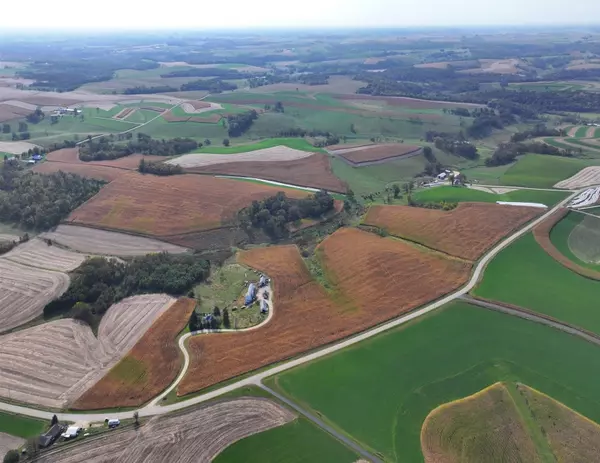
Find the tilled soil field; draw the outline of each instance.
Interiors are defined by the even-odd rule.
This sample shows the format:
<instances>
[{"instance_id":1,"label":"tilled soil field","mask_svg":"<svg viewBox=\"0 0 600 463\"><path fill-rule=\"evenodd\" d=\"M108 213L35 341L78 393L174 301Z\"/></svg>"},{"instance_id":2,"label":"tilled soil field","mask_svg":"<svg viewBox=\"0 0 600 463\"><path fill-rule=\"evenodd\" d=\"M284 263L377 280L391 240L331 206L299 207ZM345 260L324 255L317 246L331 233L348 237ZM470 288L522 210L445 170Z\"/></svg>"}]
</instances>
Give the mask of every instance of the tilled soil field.
<instances>
[{"instance_id":1,"label":"tilled soil field","mask_svg":"<svg viewBox=\"0 0 600 463\"><path fill-rule=\"evenodd\" d=\"M58 162L88 166L99 166L110 167L129 170L138 170L140 160L143 159L148 162L155 162L167 160L169 157L152 155L134 154L113 160L93 161L85 162L79 159L79 148L66 148L51 152L47 156L47 161L54 162Z\"/></svg>"},{"instance_id":2,"label":"tilled soil field","mask_svg":"<svg viewBox=\"0 0 600 463\"><path fill-rule=\"evenodd\" d=\"M414 145L394 144L383 144L356 148L339 149L333 152L351 163L359 165L363 163L378 161L382 161L387 159L418 154L422 148Z\"/></svg>"},{"instance_id":3,"label":"tilled soil field","mask_svg":"<svg viewBox=\"0 0 600 463\"><path fill-rule=\"evenodd\" d=\"M241 398L203 406L180 414L163 416L154 418L137 430L130 430L103 434L102 437L54 451L36 461L45 462L77 463L81 462L92 463L116 462L123 463L155 463L174 462L183 463L210 462L226 447L243 438L287 423L296 418L294 414L271 401L260 398Z\"/></svg>"},{"instance_id":4,"label":"tilled soil field","mask_svg":"<svg viewBox=\"0 0 600 463\"><path fill-rule=\"evenodd\" d=\"M554 185L555 188L571 189L575 189L582 188L588 186L600 184L600 166L591 166L583 169L573 176L567 179L563 180L559 182Z\"/></svg>"},{"instance_id":5,"label":"tilled soil field","mask_svg":"<svg viewBox=\"0 0 600 463\"><path fill-rule=\"evenodd\" d=\"M19 245L8 253L3 255L1 258L31 267L36 267L42 269L64 272L69 272L80 266L86 258L85 254L76 253L53 245L49 245L45 242L36 238Z\"/></svg>"},{"instance_id":6,"label":"tilled soil field","mask_svg":"<svg viewBox=\"0 0 600 463\"><path fill-rule=\"evenodd\" d=\"M169 386L175 379L180 371L181 363L180 354L177 344L176 338L189 321L191 313L196 305L196 300L187 298L181 298L159 317L134 346L128 354L99 381L87 391L73 404L72 408L85 410L120 407L139 406L153 398Z\"/></svg>"},{"instance_id":7,"label":"tilled soil field","mask_svg":"<svg viewBox=\"0 0 600 463\"><path fill-rule=\"evenodd\" d=\"M208 166L216 164L249 162L288 161L305 158L310 156L314 153L293 149L285 146L277 146L269 148L237 154L224 154L196 153L186 154L167 161L167 164L179 165L184 168L201 167Z\"/></svg>"},{"instance_id":8,"label":"tilled soil field","mask_svg":"<svg viewBox=\"0 0 600 463\"><path fill-rule=\"evenodd\" d=\"M95 196L73 212L67 220L73 224L81 224L117 230L125 230L155 236L165 236L222 227L233 221L238 211L255 201L275 194L283 189L278 187L198 175L181 175L166 177L139 174L131 172L117 179L106 186ZM304 198L308 192L289 189L285 193L291 197Z\"/></svg>"},{"instance_id":9,"label":"tilled soil field","mask_svg":"<svg viewBox=\"0 0 600 463\"><path fill-rule=\"evenodd\" d=\"M113 119L121 120L126 118L136 111L136 108L124 108L124 109L120 111L120 112L113 116Z\"/></svg>"},{"instance_id":10,"label":"tilled soil field","mask_svg":"<svg viewBox=\"0 0 600 463\"><path fill-rule=\"evenodd\" d=\"M192 363L178 388L178 395L185 395L234 377L345 337L407 312L456 288L466 281L471 266L467 263L443 258L422 252L413 246L390 238L385 239L356 229L340 229L321 244L318 251L326 268L326 275L332 275L336 290L331 297L320 284L313 279L295 246L275 246L242 252L239 257L240 262L270 275L274 279L275 309L272 320L265 326L253 332L225 333L193 336L188 343Z\"/></svg>"},{"instance_id":11,"label":"tilled soil field","mask_svg":"<svg viewBox=\"0 0 600 463\"><path fill-rule=\"evenodd\" d=\"M0 333L17 327L41 315L45 305L66 291L70 281L68 276L64 273L50 271L28 267L5 259L0 259Z\"/></svg>"},{"instance_id":12,"label":"tilled soil field","mask_svg":"<svg viewBox=\"0 0 600 463\"><path fill-rule=\"evenodd\" d=\"M64 163L65 162L44 162L34 166L31 171L42 174L52 174L60 171L79 175L83 177L110 182L128 173L127 170L120 169L109 167L93 165Z\"/></svg>"},{"instance_id":13,"label":"tilled soil field","mask_svg":"<svg viewBox=\"0 0 600 463\"><path fill-rule=\"evenodd\" d=\"M381 228L392 234L424 245L451 255L470 260L476 260L488 249L503 237L540 214L542 210L539 208L501 205L486 203L460 203L456 208L450 211L437 210L406 206L371 206L364 220L364 224Z\"/></svg>"},{"instance_id":14,"label":"tilled soil field","mask_svg":"<svg viewBox=\"0 0 600 463\"><path fill-rule=\"evenodd\" d=\"M311 154L307 157L289 161L279 161L231 162L187 169L190 172L199 173L229 175L250 177L281 182L301 186L322 189L329 191L345 193L348 185L333 174L329 158L321 153Z\"/></svg>"},{"instance_id":15,"label":"tilled soil field","mask_svg":"<svg viewBox=\"0 0 600 463\"><path fill-rule=\"evenodd\" d=\"M0 336L0 396L23 402L57 408L61 408L78 397L95 383L131 349L157 317L173 304L174 299L161 293L131 297L111 306L103 318L96 338L88 325L71 319L63 319Z\"/></svg>"},{"instance_id":16,"label":"tilled soil field","mask_svg":"<svg viewBox=\"0 0 600 463\"><path fill-rule=\"evenodd\" d=\"M40 237L50 239L60 245L80 252L98 255L121 256L137 256L160 252L179 253L187 252L187 248L148 238L123 233L113 232L86 227L67 225L60 225L53 231L44 233Z\"/></svg>"}]
</instances>

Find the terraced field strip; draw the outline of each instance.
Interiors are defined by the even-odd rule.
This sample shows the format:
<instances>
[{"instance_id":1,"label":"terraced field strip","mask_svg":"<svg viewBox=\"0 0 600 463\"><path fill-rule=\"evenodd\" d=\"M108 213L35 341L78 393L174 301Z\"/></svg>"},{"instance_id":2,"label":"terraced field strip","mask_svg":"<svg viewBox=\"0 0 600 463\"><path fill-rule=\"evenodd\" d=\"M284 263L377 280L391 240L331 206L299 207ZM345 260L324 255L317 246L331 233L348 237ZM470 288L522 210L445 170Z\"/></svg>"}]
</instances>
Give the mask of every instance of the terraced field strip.
<instances>
[{"instance_id":1,"label":"terraced field strip","mask_svg":"<svg viewBox=\"0 0 600 463\"><path fill-rule=\"evenodd\" d=\"M0 259L6 259L26 266L55 271L65 272L69 272L80 266L86 258L85 254L76 253L57 246L49 245L44 241L38 238L35 238L19 245L8 253L3 255Z\"/></svg>"},{"instance_id":2,"label":"terraced field strip","mask_svg":"<svg viewBox=\"0 0 600 463\"><path fill-rule=\"evenodd\" d=\"M22 402L60 409L79 396L95 383L133 347L157 317L169 308L175 300L169 296L150 294L128 298L110 307L102 319L96 339L89 326L73 319L61 319L16 332L0 336L0 396Z\"/></svg>"},{"instance_id":3,"label":"terraced field strip","mask_svg":"<svg viewBox=\"0 0 600 463\"><path fill-rule=\"evenodd\" d=\"M572 189L576 189L594 185L600 185L600 166L589 166L581 170L571 177L570 177L555 184L555 188Z\"/></svg>"},{"instance_id":4,"label":"terraced field strip","mask_svg":"<svg viewBox=\"0 0 600 463\"><path fill-rule=\"evenodd\" d=\"M576 138L584 138L587 136L588 128L587 126L583 126L578 128L573 136Z\"/></svg>"}]
</instances>

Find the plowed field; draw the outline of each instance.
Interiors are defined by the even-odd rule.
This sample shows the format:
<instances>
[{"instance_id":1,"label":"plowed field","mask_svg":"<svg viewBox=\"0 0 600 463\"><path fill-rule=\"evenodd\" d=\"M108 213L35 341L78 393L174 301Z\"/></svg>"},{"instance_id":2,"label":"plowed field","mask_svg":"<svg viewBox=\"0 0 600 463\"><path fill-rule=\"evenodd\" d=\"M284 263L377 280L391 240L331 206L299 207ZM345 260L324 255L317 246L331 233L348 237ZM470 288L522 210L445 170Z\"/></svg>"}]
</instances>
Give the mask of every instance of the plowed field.
<instances>
[{"instance_id":1,"label":"plowed field","mask_svg":"<svg viewBox=\"0 0 600 463\"><path fill-rule=\"evenodd\" d=\"M335 151L335 153L351 163L359 165L365 163L375 162L397 157L414 155L419 153L421 149L420 146L399 144L381 144L383 145L364 146L366 147L339 149Z\"/></svg>"},{"instance_id":2,"label":"plowed field","mask_svg":"<svg viewBox=\"0 0 600 463\"><path fill-rule=\"evenodd\" d=\"M129 463L171 462L184 463L210 462L226 447L243 438L288 423L295 418L294 414L269 400L256 398L241 398L208 405L178 414L154 418L138 430L132 429L117 433L106 433L102 438L72 446L66 446L59 450L37 460L43 462L80 463L106 463L110 462Z\"/></svg>"},{"instance_id":3,"label":"plowed field","mask_svg":"<svg viewBox=\"0 0 600 463\"><path fill-rule=\"evenodd\" d=\"M105 187L95 196L73 212L67 220L71 223L125 230L155 236L165 236L222 227L232 222L240 210L253 202L275 194L283 188L278 187L198 175L181 175L166 177L139 174L132 172L115 180ZM289 197L305 197L308 193L298 190L285 190Z\"/></svg>"},{"instance_id":4,"label":"plowed field","mask_svg":"<svg viewBox=\"0 0 600 463\"><path fill-rule=\"evenodd\" d=\"M239 259L244 264L269 274L274 278L275 311L272 319L265 327L252 332L195 336L190 338L188 349L191 354L190 368L178 388L178 394L184 395L269 364L334 341L399 315L455 289L467 280L470 267L467 263L446 259L422 252L410 245L390 238L386 239L355 229L340 229L319 246L327 272L337 284L338 291L331 297L311 276L296 247L292 246L277 246L253 249L240 254Z\"/></svg>"},{"instance_id":5,"label":"plowed field","mask_svg":"<svg viewBox=\"0 0 600 463\"><path fill-rule=\"evenodd\" d=\"M110 182L118 178L127 173L127 170L113 168L109 167L79 164L75 164L59 162L44 162L34 166L31 171L42 174L52 174L60 171L79 175L83 177Z\"/></svg>"},{"instance_id":6,"label":"plowed field","mask_svg":"<svg viewBox=\"0 0 600 463\"><path fill-rule=\"evenodd\" d=\"M196 301L188 298L181 298L159 317L125 357L99 381L76 401L72 408L79 409L90 409L139 406L156 396L173 382L179 372L181 365L179 350L176 343L176 338L189 321L190 316L196 305Z\"/></svg>"},{"instance_id":7,"label":"plowed field","mask_svg":"<svg viewBox=\"0 0 600 463\"><path fill-rule=\"evenodd\" d=\"M96 338L88 325L71 319L62 319L16 332L0 336L0 396L24 402L59 408L78 397L95 383L131 349L158 316L170 307L175 300L168 296L151 294L128 298L110 307L103 318Z\"/></svg>"},{"instance_id":8,"label":"plowed field","mask_svg":"<svg viewBox=\"0 0 600 463\"><path fill-rule=\"evenodd\" d=\"M187 169L192 172L252 177L281 182L301 186L323 189L329 191L346 193L347 185L333 174L328 157L322 154L313 154L301 159L286 161L231 162ZM237 155L225 155L231 158L237 157Z\"/></svg>"},{"instance_id":9,"label":"plowed field","mask_svg":"<svg viewBox=\"0 0 600 463\"><path fill-rule=\"evenodd\" d=\"M4 259L0 259L0 333L19 326L41 315L45 305L66 291L69 285L69 277L65 273L53 272L29 267Z\"/></svg>"},{"instance_id":10,"label":"plowed field","mask_svg":"<svg viewBox=\"0 0 600 463\"><path fill-rule=\"evenodd\" d=\"M37 238L29 241L18 246L1 257L4 259L31 267L64 272L68 272L74 270L82 264L86 257L85 255L66 250L60 247L49 245L45 242Z\"/></svg>"},{"instance_id":11,"label":"plowed field","mask_svg":"<svg viewBox=\"0 0 600 463\"><path fill-rule=\"evenodd\" d=\"M554 185L557 188L572 189L576 189L594 185L600 184L600 166L591 166L583 169L573 176L559 182Z\"/></svg>"},{"instance_id":12,"label":"plowed field","mask_svg":"<svg viewBox=\"0 0 600 463\"><path fill-rule=\"evenodd\" d=\"M161 252L178 253L187 252L186 248L153 239L121 233L95 229L91 228L67 225L59 225L54 231L45 233L41 236L49 239L61 245L80 252L92 254L96 254L114 256L135 256Z\"/></svg>"},{"instance_id":13,"label":"plowed field","mask_svg":"<svg viewBox=\"0 0 600 463\"><path fill-rule=\"evenodd\" d=\"M392 234L464 259L476 260L489 248L503 237L540 214L540 208L508 206L486 203L461 203L452 211L445 211L405 206L372 206L365 217L364 224L382 228Z\"/></svg>"}]
</instances>

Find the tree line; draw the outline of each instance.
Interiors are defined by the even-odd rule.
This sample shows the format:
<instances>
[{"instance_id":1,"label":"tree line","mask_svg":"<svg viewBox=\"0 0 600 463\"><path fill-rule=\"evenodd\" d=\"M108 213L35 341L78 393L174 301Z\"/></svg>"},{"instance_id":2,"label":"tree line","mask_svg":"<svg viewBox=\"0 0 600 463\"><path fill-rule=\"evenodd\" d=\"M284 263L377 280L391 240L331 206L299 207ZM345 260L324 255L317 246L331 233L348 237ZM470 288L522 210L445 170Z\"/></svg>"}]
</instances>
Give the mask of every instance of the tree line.
<instances>
[{"instance_id":1,"label":"tree line","mask_svg":"<svg viewBox=\"0 0 600 463\"><path fill-rule=\"evenodd\" d=\"M89 137L88 142L81 145L80 152L80 159L83 161L108 160L120 158L136 153L149 155L170 156L188 153L203 146L191 138L178 138L157 140L148 135L138 132L136 140L132 140L125 144L112 142L109 137L104 137L94 140Z\"/></svg>"},{"instance_id":2,"label":"tree line","mask_svg":"<svg viewBox=\"0 0 600 463\"><path fill-rule=\"evenodd\" d=\"M71 274L71 281L68 289L62 296L46 305L43 312L46 318L61 315L68 315L86 322L96 327L104 314L112 304L130 296L147 293L167 293L174 296L186 294L194 285L206 279L210 271L210 263L192 254L177 254L159 253L136 257L127 261L110 258L97 257L88 259Z\"/></svg>"},{"instance_id":3,"label":"tree line","mask_svg":"<svg viewBox=\"0 0 600 463\"><path fill-rule=\"evenodd\" d=\"M139 163L138 170L141 173L146 173L161 176L166 176L182 174L184 173L182 166L176 165L168 164L160 162L148 162L143 159L141 159Z\"/></svg>"},{"instance_id":4,"label":"tree line","mask_svg":"<svg viewBox=\"0 0 600 463\"><path fill-rule=\"evenodd\" d=\"M258 118L258 114L256 110L252 110L237 114L232 114L227 116L227 121L228 135L231 137L239 137L248 130L252 125L254 121Z\"/></svg>"},{"instance_id":5,"label":"tree line","mask_svg":"<svg viewBox=\"0 0 600 463\"><path fill-rule=\"evenodd\" d=\"M567 157L572 157L582 153L582 148L567 148L563 149L540 142L530 142L528 143L518 142L501 143L496 149L491 157L485 160L488 167L497 166L508 164L516 160L517 156L527 153L531 153Z\"/></svg>"}]
</instances>

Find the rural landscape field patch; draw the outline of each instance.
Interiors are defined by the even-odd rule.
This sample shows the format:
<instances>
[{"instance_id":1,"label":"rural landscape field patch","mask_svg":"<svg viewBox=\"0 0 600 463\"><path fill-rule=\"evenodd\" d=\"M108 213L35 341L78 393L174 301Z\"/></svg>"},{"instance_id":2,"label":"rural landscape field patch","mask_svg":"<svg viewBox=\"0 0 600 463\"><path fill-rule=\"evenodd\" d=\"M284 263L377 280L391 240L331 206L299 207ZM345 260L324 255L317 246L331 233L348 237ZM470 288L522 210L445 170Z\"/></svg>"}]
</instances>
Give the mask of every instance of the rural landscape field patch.
<instances>
[{"instance_id":1,"label":"rural landscape field patch","mask_svg":"<svg viewBox=\"0 0 600 463\"><path fill-rule=\"evenodd\" d=\"M387 159L415 155L420 153L421 147L415 145L397 144L382 144L380 145L369 145L360 147L340 148L335 150L331 150L332 153L343 158L354 165L358 165L387 160Z\"/></svg>"},{"instance_id":2,"label":"rural landscape field patch","mask_svg":"<svg viewBox=\"0 0 600 463\"><path fill-rule=\"evenodd\" d=\"M267 379L269 385L277 388L294 401L306 407L354 438L366 448L383 456L385 460L404 462L422 461L421 428L428 414L439 405L472 395L499 381L511 381L526 384L548 395L592 420L600 420L600 406L596 399L600 378L589 374L590 368L600 367L596 346L584 340L539 324L462 303L457 301L441 310L326 357Z\"/></svg>"},{"instance_id":3,"label":"rural landscape field patch","mask_svg":"<svg viewBox=\"0 0 600 463\"><path fill-rule=\"evenodd\" d=\"M354 229L341 229L321 243L322 264L331 276L338 294L331 295L313 278L295 246L277 246L248 250L240 254L240 262L267 274L273 278L275 298L273 319L265 326L255 331L226 334L193 336L188 342L191 359L190 367L178 389L178 395L185 395L233 377L344 337L399 315L455 289L468 279L470 264L427 254L408 244ZM352 304L344 305L349 299L355 300ZM398 283L403 290L398 291Z\"/></svg>"},{"instance_id":4,"label":"rural landscape field patch","mask_svg":"<svg viewBox=\"0 0 600 463\"><path fill-rule=\"evenodd\" d=\"M444 211L406 206L371 206L364 220L365 224L382 228L391 234L417 242L434 249L469 260L475 260L500 239L541 213L539 208L507 206L484 203L462 203L450 211Z\"/></svg>"},{"instance_id":5,"label":"rural landscape field patch","mask_svg":"<svg viewBox=\"0 0 600 463\"><path fill-rule=\"evenodd\" d=\"M600 166L589 166L581 170L574 175L566 179L562 180L554 185L556 188L577 189L592 185L596 185L600 183Z\"/></svg>"},{"instance_id":6,"label":"rural landscape field patch","mask_svg":"<svg viewBox=\"0 0 600 463\"><path fill-rule=\"evenodd\" d=\"M8 253L4 254L1 258L26 266L55 271L64 272L69 272L74 270L82 264L86 258L86 255L70 251L57 246L50 245L41 239L35 238L19 245Z\"/></svg>"},{"instance_id":7,"label":"rural landscape field patch","mask_svg":"<svg viewBox=\"0 0 600 463\"><path fill-rule=\"evenodd\" d=\"M181 298L159 317L143 335L124 358L118 363L99 381L88 390L73 404L73 408L85 410L119 407L139 406L156 396L174 381L181 367L180 356L176 338L187 324L196 305L196 301L188 298Z\"/></svg>"},{"instance_id":8,"label":"rural landscape field patch","mask_svg":"<svg viewBox=\"0 0 600 463\"><path fill-rule=\"evenodd\" d=\"M252 202L273 195L283 189L279 187L190 174L167 177L130 173L115 180L105 187L95 196L72 213L67 220L72 224L80 224L118 230L124 230L154 236L166 236L221 227L230 223L235 219L237 212ZM289 197L305 197L308 193L297 190L285 190Z\"/></svg>"}]
</instances>

